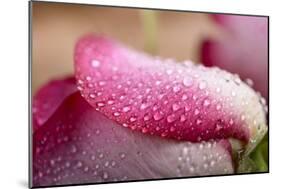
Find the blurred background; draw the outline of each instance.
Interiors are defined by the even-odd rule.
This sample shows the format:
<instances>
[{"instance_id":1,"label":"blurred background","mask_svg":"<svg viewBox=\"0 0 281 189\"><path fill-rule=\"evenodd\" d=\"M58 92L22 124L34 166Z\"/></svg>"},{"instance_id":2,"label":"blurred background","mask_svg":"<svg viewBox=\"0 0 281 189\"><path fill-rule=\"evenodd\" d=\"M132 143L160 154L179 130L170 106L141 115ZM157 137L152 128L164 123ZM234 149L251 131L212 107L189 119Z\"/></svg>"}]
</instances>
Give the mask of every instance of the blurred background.
<instances>
[{"instance_id":1,"label":"blurred background","mask_svg":"<svg viewBox=\"0 0 281 189\"><path fill-rule=\"evenodd\" d=\"M177 60L191 59L196 62L200 60L199 55L200 45L203 40L207 38L218 38L223 36L223 33L217 24L212 21L208 14L188 12L162 11L152 11L140 9L107 7L88 5L79 5L55 3L33 2L32 29L33 44L32 63L32 93L34 94L40 87L51 79L59 78L73 73L73 53L75 44L82 35L89 33L95 33L108 36L118 40L127 45L140 50L145 50L152 54L158 55L167 58L171 57ZM149 48L147 43L148 39L157 45L155 47Z\"/></svg>"}]
</instances>

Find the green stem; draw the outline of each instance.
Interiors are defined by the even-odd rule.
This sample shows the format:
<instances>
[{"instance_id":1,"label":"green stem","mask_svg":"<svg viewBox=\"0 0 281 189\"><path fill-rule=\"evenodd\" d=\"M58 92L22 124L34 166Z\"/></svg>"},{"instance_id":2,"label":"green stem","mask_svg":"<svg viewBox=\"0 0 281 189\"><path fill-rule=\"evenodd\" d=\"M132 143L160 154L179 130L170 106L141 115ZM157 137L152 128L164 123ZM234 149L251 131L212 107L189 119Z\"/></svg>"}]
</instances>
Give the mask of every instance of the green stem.
<instances>
[{"instance_id":1,"label":"green stem","mask_svg":"<svg viewBox=\"0 0 281 189\"><path fill-rule=\"evenodd\" d=\"M145 51L146 51L152 54L155 54L157 50L157 16L155 11L151 10L142 10L140 14L141 14L141 18L142 22L145 42L144 47Z\"/></svg>"}]
</instances>

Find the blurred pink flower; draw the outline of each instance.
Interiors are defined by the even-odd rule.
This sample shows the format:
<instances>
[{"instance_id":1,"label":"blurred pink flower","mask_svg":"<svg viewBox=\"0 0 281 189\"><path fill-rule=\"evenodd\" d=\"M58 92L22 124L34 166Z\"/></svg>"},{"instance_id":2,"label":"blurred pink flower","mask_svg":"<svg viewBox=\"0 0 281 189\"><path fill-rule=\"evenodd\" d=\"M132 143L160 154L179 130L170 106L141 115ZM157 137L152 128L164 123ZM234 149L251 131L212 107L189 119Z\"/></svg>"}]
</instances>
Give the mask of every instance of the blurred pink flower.
<instances>
[{"instance_id":1,"label":"blurred pink flower","mask_svg":"<svg viewBox=\"0 0 281 189\"><path fill-rule=\"evenodd\" d=\"M222 28L226 33L226 35L220 39L209 39L203 42L202 49L202 62L207 66L217 66L230 72L239 74L242 79L247 79L252 86L253 83L253 88L260 92L264 98L268 99L268 21L267 17L239 16L218 14L211 16Z\"/></svg>"}]
</instances>

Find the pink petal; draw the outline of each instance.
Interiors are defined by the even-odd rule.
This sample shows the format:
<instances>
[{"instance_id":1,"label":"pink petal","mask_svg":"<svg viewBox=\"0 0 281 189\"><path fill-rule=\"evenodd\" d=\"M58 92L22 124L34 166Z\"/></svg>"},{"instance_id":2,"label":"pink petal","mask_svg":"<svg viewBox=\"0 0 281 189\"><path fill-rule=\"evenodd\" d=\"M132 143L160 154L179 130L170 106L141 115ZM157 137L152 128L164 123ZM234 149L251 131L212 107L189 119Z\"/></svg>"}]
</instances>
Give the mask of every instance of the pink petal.
<instances>
[{"instance_id":1,"label":"pink petal","mask_svg":"<svg viewBox=\"0 0 281 189\"><path fill-rule=\"evenodd\" d=\"M75 64L76 76L81 94L96 110L125 127L142 132L142 133L181 140L186 140L195 142L203 140L233 138L246 142L254 143L263 136L267 129L266 124L264 111L258 95L247 85L242 82L237 75L233 75L217 68L206 68L202 66L196 66L189 62L182 64L178 64L172 60L163 60L159 58L153 58L148 55L134 51L112 40L102 37L93 36L89 35L81 39L76 46L75 55Z\"/></svg>"},{"instance_id":2,"label":"pink petal","mask_svg":"<svg viewBox=\"0 0 281 189\"><path fill-rule=\"evenodd\" d=\"M39 90L35 95L33 99L32 107L33 115L33 132L39 127L45 123L49 118L56 110L66 97L73 93L77 91L76 82L74 77L70 77L63 80L54 80L50 82Z\"/></svg>"},{"instance_id":3,"label":"pink petal","mask_svg":"<svg viewBox=\"0 0 281 189\"><path fill-rule=\"evenodd\" d=\"M75 93L64 99L58 108L46 122L40 128L36 130L33 136L33 186L42 186L104 182L115 181L152 179L203 175L222 174L228 174L233 173L233 168L231 156L231 147L227 141L214 141L198 143L182 142L174 140L169 140L158 137L144 135L119 126L115 123L96 111L82 98L79 93Z\"/></svg>"},{"instance_id":4,"label":"pink petal","mask_svg":"<svg viewBox=\"0 0 281 189\"><path fill-rule=\"evenodd\" d=\"M251 79L254 83L253 87L261 93L263 97L268 98L268 21L266 17L237 16L229 15L215 15L214 18L218 24L220 24L225 31L227 35L219 40L206 40L202 46L202 62L208 66L217 66L227 70L233 73L237 73L244 79Z\"/></svg>"}]
</instances>

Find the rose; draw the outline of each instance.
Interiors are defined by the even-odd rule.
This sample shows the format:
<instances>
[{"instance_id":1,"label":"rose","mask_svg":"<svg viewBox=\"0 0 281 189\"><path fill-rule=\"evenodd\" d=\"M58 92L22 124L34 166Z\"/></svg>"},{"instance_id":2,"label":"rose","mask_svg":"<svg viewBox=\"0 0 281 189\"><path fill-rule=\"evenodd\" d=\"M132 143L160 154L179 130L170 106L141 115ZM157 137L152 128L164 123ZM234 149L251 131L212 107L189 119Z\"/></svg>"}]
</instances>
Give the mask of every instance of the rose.
<instances>
[{"instance_id":1,"label":"rose","mask_svg":"<svg viewBox=\"0 0 281 189\"><path fill-rule=\"evenodd\" d=\"M113 40L104 37L89 35L80 39L75 49L75 78L69 78L51 82L40 90L34 98L33 111L33 185L40 186L131 180L137 180L201 175L230 174L235 172L237 160L233 154L242 152L242 157L247 157L264 135L267 129L264 108L260 98L253 89L241 81L237 75L233 75L218 68L206 68L187 61L180 65L170 59L153 58L143 53L135 51Z\"/></svg>"},{"instance_id":2,"label":"rose","mask_svg":"<svg viewBox=\"0 0 281 189\"><path fill-rule=\"evenodd\" d=\"M206 66L210 66L214 65L227 70L233 73L238 73L244 79L248 80L248 83L254 87L258 91L262 94L262 96L268 100L268 21L266 17L241 16L235 15L228 15L214 14L212 17L215 22L221 27L225 34L223 38L219 39L208 39L203 42L202 47L202 61Z\"/></svg>"}]
</instances>

